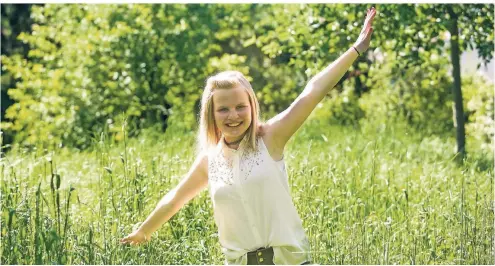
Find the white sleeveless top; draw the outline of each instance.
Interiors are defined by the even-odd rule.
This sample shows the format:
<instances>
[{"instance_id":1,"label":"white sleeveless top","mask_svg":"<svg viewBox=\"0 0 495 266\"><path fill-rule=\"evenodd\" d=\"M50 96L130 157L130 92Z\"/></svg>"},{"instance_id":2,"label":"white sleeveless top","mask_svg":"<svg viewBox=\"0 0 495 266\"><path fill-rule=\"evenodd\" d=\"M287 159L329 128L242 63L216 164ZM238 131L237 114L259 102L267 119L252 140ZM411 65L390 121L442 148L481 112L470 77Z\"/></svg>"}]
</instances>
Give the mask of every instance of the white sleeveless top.
<instances>
[{"instance_id":1,"label":"white sleeveless top","mask_svg":"<svg viewBox=\"0 0 495 266\"><path fill-rule=\"evenodd\" d=\"M223 136L217 146L208 155L208 183L210 195L213 203L215 221L218 228L219 239L227 264L247 264L247 252L263 247L274 247L274 264L300 264L307 261L311 261L309 250L309 242L302 226L302 222L293 203L288 183L288 179L283 159L275 162L268 152L262 138L258 138L256 151L246 151L246 137L241 141L238 150L231 149L224 142Z\"/></svg>"}]
</instances>

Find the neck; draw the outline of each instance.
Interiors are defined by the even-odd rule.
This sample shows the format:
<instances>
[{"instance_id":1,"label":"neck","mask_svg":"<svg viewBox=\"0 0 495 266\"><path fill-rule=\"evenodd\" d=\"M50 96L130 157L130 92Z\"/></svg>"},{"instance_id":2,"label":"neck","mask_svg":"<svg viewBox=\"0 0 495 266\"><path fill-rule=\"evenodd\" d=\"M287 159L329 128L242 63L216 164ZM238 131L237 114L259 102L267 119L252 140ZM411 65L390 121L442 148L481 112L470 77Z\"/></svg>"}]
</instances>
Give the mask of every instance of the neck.
<instances>
[{"instance_id":1,"label":"neck","mask_svg":"<svg viewBox=\"0 0 495 266\"><path fill-rule=\"evenodd\" d=\"M238 140L230 142L225 139L224 140L227 145L234 145L239 144L242 140L242 138L241 138Z\"/></svg>"},{"instance_id":2,"label":"neck","mask_svg":"<svg viewBox=\"0 0 495 266\"><path fill-rule=\"evenodd\" d=\"M244 135L238 139L233 141L229 141L225 138L224 137L224 142L227 146L228 147L232 149L236 149L237 150L244 137Z\"/></svg>"}]
</instances>

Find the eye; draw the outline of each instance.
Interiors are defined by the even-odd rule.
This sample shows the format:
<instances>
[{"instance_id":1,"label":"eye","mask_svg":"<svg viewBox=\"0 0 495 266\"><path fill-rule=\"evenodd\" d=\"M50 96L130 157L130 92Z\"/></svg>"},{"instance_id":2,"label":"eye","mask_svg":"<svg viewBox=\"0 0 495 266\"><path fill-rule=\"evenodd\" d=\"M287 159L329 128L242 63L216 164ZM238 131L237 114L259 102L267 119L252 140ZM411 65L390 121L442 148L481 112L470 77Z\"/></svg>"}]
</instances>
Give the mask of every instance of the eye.
<instances>
[{"instance_id":1,"label":"eye","mask_svg":"<svg viewBox=\"0 0 495 266\"><path fill-rule=\"evenodd\" d=\"M221 108L217 111L220 112L226 112L229 110L226 108Z\"/></svg>"},{"instance_id":2,"label":"eye","mask_svg":"<svg viewBox=\"0 0 495 266\"><path fill-rule=\"evenodd\" d=\"M242 105L244 106L237 106L236 110L237 109L238 110L242 110L246 108L248 106Z\"/></svg>"}]
</instances>

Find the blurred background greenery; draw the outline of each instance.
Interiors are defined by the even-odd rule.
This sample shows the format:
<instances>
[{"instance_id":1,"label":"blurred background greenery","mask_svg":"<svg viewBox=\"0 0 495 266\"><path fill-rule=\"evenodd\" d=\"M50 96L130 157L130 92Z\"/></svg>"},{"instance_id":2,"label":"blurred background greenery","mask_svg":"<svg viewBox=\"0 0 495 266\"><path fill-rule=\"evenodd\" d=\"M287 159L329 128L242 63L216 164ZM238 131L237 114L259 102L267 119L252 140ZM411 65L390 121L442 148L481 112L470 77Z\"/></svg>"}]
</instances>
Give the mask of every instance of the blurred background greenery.
<instances>
[{"instance_id":1,"label":"blurred background greenery","mask_svg":"<svg viewBox=\"0 0 495 266\"><path fill-rule=\"evenodd\" d=\"M13 143L28 146L88 148L103 132L118 141L123 139L122 126L127 120L126 131L132 138L146 128L182 132L196 129L200 95L207 77L223 70L236 69L248 76L260 100L263 118L268 118L287 107L302 90L309 79L352 45L360 31L368 4L123 4L119 5L57 4L35 5L2 4L2 142L8 148ZM466 134L479 142L482 149L491 149L494 129L493 116L493 81L475 74L458 76L462 90L461 107L454 108L455 98L460 92L455 85L460 53L467 50L475 50L486 65L493 57L493 40L494 6L489 4L389 4L376 6L378 11L371 46L365 55L359 58L320 107L330 123L359 126L360 120L376 120L378 124L406 120L412 130L418 130L426 135L456 136L455 125L461 123L457 133L458 143Z\"/></svg>"}]
</instances>

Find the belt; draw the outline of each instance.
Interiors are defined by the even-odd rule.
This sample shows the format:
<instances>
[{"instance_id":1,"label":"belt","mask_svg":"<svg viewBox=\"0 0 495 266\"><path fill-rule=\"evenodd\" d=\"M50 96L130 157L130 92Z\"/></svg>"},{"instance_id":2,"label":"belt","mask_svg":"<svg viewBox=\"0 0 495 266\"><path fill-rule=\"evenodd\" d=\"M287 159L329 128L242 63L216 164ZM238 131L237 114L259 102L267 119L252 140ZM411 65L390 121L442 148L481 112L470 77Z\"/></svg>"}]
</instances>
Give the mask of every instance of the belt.
<instances>
[{"instance_id":1,"label":"belt","mask_svg":"<svg viewBox=\"0 0 495 266\"><path fill-rule=\"evenodd\" d=\"M248 252L247 255L247 264L250 265L274 265L273 259L274 255L273 247L268 247L266 248L260 248L254 251ZM307 265L312 263L310 261L306 261L301 264L302 265Z\"/></svg>"},{"instance_id":2,"label":"belt","mask_svg":"<svg viewBox=\"0 0 495 266\"><path fill-rule=\"evenodd\" d=\"M247 255L247 264L250 265L274 265L273 260L274 252L272 247L268 247L266 248L260 248L254 251L248 252Z\"/></svg>"}]
</instances>

